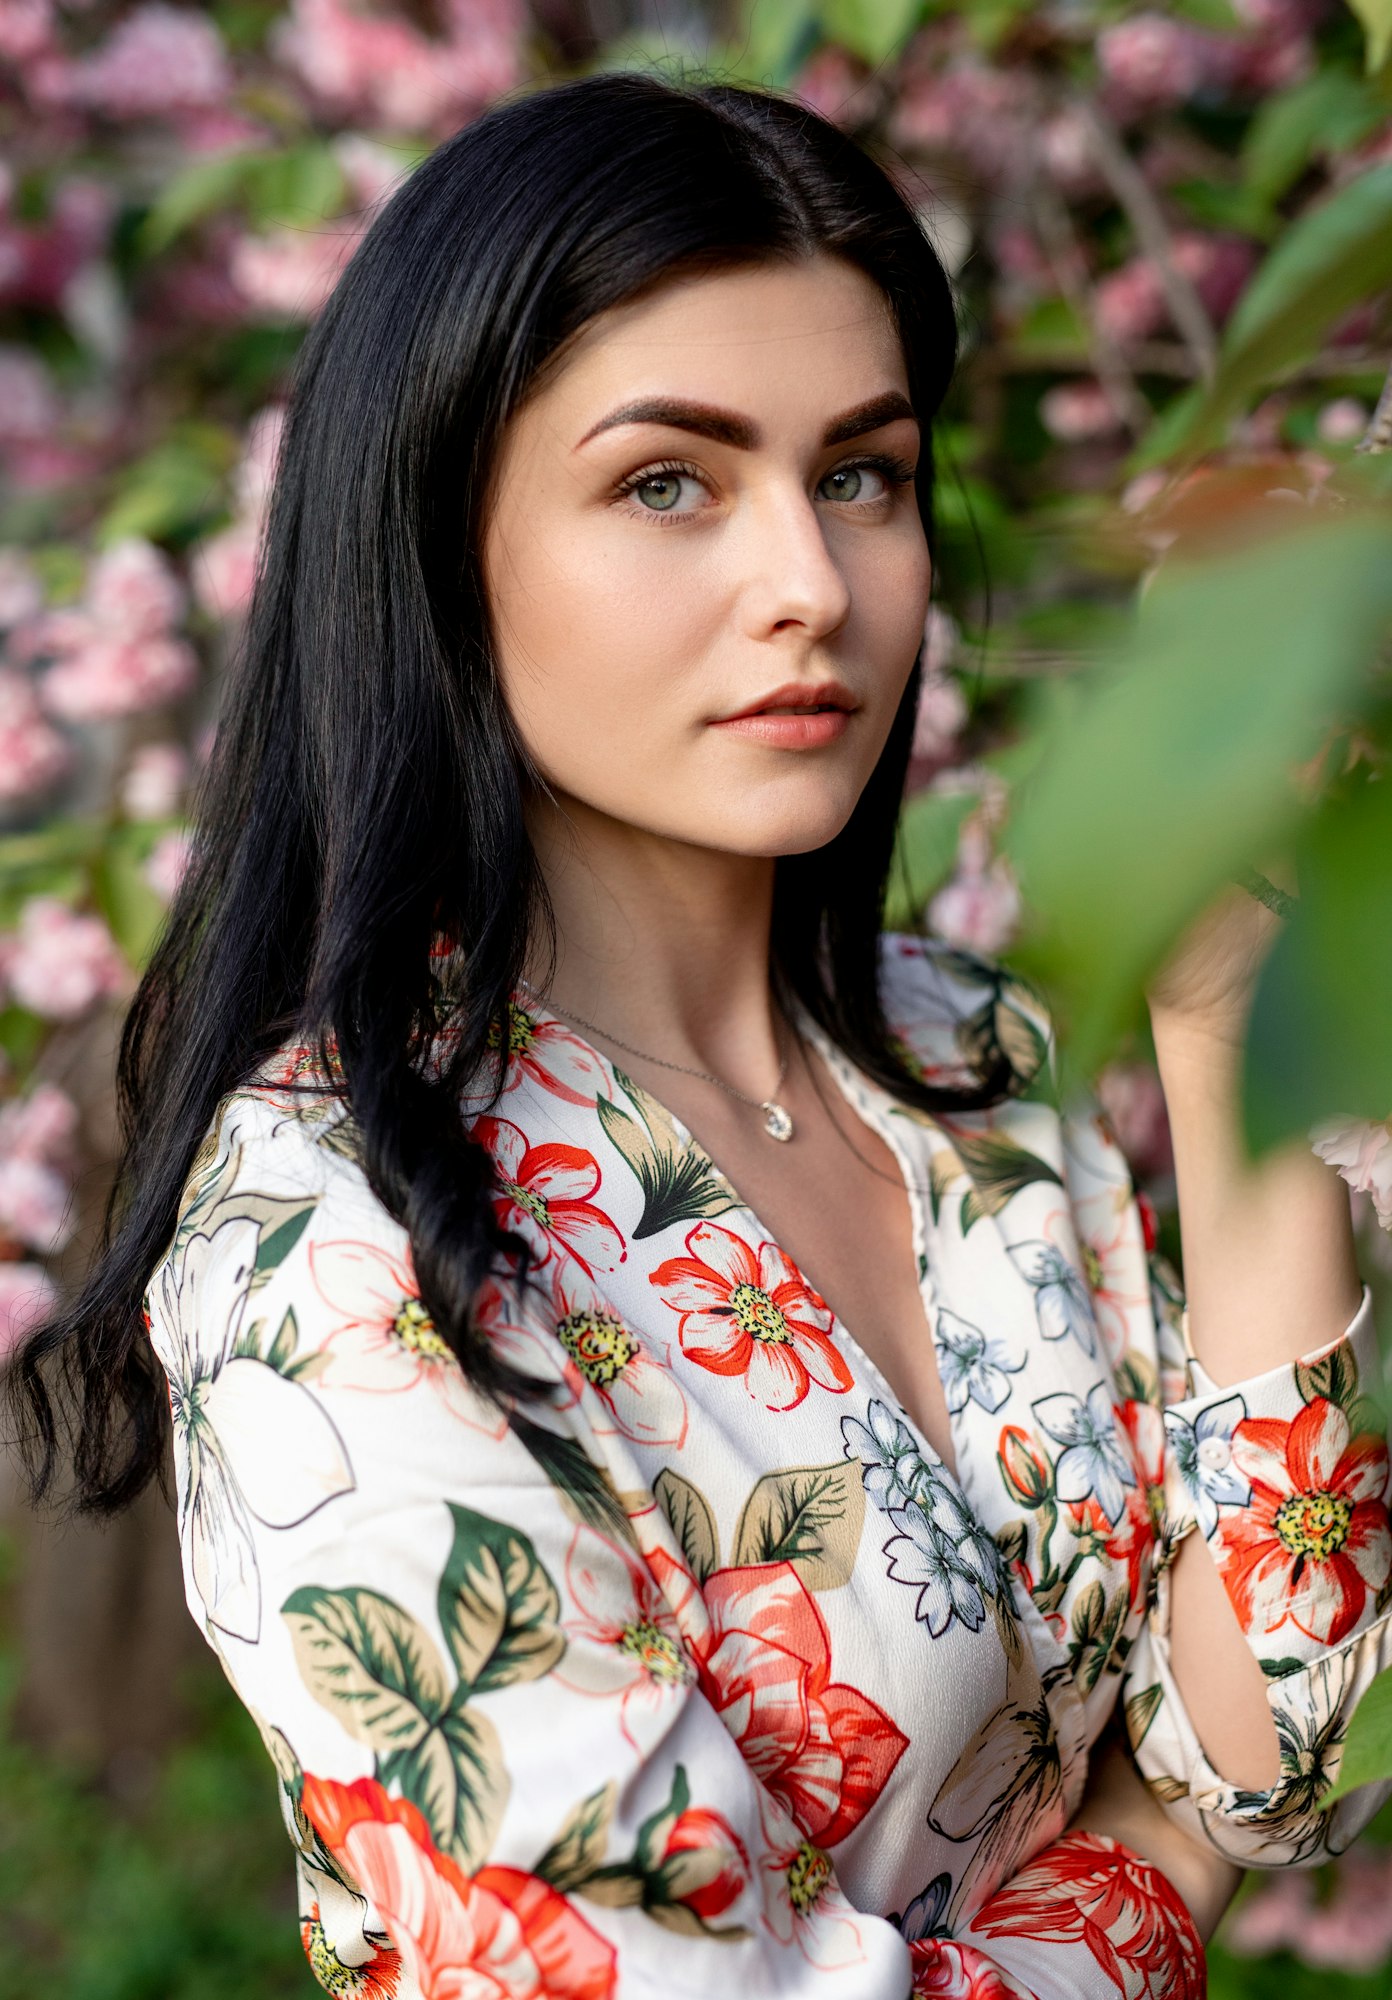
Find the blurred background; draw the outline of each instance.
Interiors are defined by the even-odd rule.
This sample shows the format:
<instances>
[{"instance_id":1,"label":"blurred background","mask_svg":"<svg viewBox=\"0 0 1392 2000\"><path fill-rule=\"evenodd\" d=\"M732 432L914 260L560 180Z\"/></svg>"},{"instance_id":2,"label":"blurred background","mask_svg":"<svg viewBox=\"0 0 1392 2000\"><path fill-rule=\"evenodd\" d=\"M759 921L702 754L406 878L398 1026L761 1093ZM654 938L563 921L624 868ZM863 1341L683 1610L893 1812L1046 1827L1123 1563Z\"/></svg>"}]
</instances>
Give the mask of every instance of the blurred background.
<instances>
[{"instance_id":1,"label":"blurred background","mask_svg":"<svg viewBox=\"0 0 1392 2000\"><path fill-rule=\"evenodd\" d=\"M940 564L891 917L1047 973L1127 1154L1162 1244L1178 1262L1172 1160L1140 991L1161 945L1238 864L1289 838L1313 914L1281 944L1255 1010L1246 1084L1254 1140L1306 1129L1343 1177L1385 1330L1392 1311L1392 1058L1384 1025L1392 962L1388 499L1392 322L1392 0L1194 0L1136 11L1095 1L909 0L218 0L216 5L0 0L0 1353L82 1268L104 1197L114 1140L111 1071L120 1015L184 861L186 791L208 749L219 680L248 595L289 370L299 341L382 199L432 146L499 97L602 67L716 73L792 91L869 145L922 213L958 290L963 362L938 434ZM157 1493L108 1526L57 1527L20 1507L14 1467L0 1457L0 1993L7 2000L308 2000L288 1855L265 1754L184 1608L173 1513ZM1392 1818L1326 1870L1249 1883L1214 1950L1213 1995L1387 1995L1392 1989ZM1137 656L1136 591L1172 551L1217 548L1258 504L1290 522L1280 556L1229 553L1230 585L1172 600L1160 663ZM1301 576L1300 619L1270 613L1289 574Z\"/></svg>"}]
</instances>

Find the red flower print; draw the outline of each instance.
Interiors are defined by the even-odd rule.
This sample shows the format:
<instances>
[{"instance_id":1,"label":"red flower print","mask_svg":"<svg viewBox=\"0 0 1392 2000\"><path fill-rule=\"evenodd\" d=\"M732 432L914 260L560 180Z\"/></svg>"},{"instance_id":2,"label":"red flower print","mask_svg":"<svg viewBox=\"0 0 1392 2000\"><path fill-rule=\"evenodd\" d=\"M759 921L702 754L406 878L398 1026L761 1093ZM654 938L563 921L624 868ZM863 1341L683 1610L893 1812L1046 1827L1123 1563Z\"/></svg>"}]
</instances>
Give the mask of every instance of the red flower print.
<instances>
[{"instance_id":1,"label":"red flower print","mask_svg":"<svg viewBox=\"0 0 1392 2000\"><path fill-rule=\"evenodd\" d=\"M601 1170L593 1155L583 1148L551 1142L531 1146L519 1127L507 1120L484 1116L473 1121L472 1136L490 1152L501 1186L494 1203L502 1226L523 1236L535 1250L539 1264L558 1251L570 1254L588 1275L612 1270L628 1256L623 1237L609 1215L589 1200L600 1184Z\"/></svg>"},{"instance_id":2,"label":"red flower print","mask_svg":"<svg viewBox=\"0 0 1392 2000\"><path fill-rule=\"evenodd\" d=\"M1274 1631L1288 1618L1321 1645L1336 1645L1356 1627L1369 1592L1379 1592L1392 1570L1392 1534L1383 1497L1389 1471L1386 1439L1371 1431L1352 1435L1347 1415L1338 1405L1317 1396L1292 1420L1245 1418L1235 1426L1231 1462L1253 1487L1250 1504L1219 1519L1215 1554L1235 1610L1248 1634Z\"/></svg>"},{"instance_id":3,"label":"red flower print","mask_svg":"<svg viewBox=\"0 0 1392 2000\"><path fill-rule=\"evenodd\" d=\"M318 1903L314 1901L300 1925L303 1949L319 1985L337 2000L396 2000L401 1968L400 1954L393 1950L374 1950L371 1958L361 1963L347 1964L338 1957L326 1936Z\"/></svg>"},{"instance_id":4,"label":"red flower print","mask_svg":"<svg viewBox=\"0 0 1392 2000\"><path fill-rule=\"evenodd\" d=\"M1147 1327L1151 1310L1149 1270L1146 1258L1143 1221L1137 1213L1129 1180L1079 1198L1074 1206L1079 1257L1093 1303L1094 1312L1107 1354L1115 1365L1132 1343L1132 1329L1138 1321Z\"/></svg>"},{"instance_id":5,"label":"red flower print","mask_svg":"<svg viewBox=\"0 0 1392 2000\"><path fill-rule=\"evenodd\" d=\"M749 1396L771 1410L782 1411L799 1405L813 1383L839 1394L852 1388L852 1374L830 1335L830 1309L776 1244L765 1240L758 1249L719 1224L701 1222L685 1238L688 1256L664 1260L648 1276L679 1317L678 1338L686 1357L715 1374L744 1377Z\"/></svg>"},{"instance_id":6,"label":"red flower print","mask_svg":"<svg viewBox=\"0 0 1392 2000\"><path fill-rule=\"evenodd\" d=\"M715 1571L702 1588L712 1627L701 1648L701 1685L765 1787L783 1802L802 1832L821 1846L832 1846L852 1831L881 1792L908 1741L876 1705L851 1686L832 1682L829 1634L815 1601L792 1564L774 1563Z\"/></svg>"},{"instance_id":7,"label":"red flower print","mask_svg":"<svg viewBox=\"0 0 1392 2000\"><path fill-rule=\"evenodd\" d=\"M912 1942L910 1952L913 1975L912 2000L1031 2000L1031 1996L998 1966L971 1945L929 1938Z\"/></svg>"},{"instance_id":8,"label":"red flower print","mask_svg":"<svg viewBox=\"0 0 1392 2000\"><path fill-rule=\"evenodd\" d=\"M1053 1480L1052 1467L1036 1441L1019 1425L1006 1425L1001 1430L998 1442L998 1465L1007 1490L1018 1503L1032 1510L1039 1507L1052 1490Z\"/></svg>"},{"instance_id":9,"label":"red flower print","mask_svg":"<svg viewBox=\"0 0 1392 2000\"><path fill-rule=\"evenodd\" d=\"M1116 1990L1131 2000L1201 2000L1206 1991L1204 1951L1189 1910L1165 1875L1115 1840L1085 1830L1063 1835L986 1902L972 1921L971 1930L990 1938L1008 1936L1061 1944L1083 1943Z\"/></svg>"},{"instance_id":10,"label":"red flower print","mask_svg":"<svg viewBox=\"0 0 1392 2000\"><path fill-rule=\"evenodd\" d=\"M577 1613L562 1622L571 1643L554 1676L583 1694L619 1699L622 1732L635 1750L642 1751L672 1726L674 1714L697 1675L674 1612L647 1568L631 1551L583 1526L576 1529L566 1560L566 1580ZM622 1594L616 1589L615 1568L623 1570L629 1587Z\"/></svg>"},{"instance_id":11,"label":"red flower print","mask_svg":"<svg viewBox=\"0 0 1392 2000\"><path fill-rule=\"evenodd\" d=\"M464 1994L488 1995L490 2000L610 2000L616 1989L615 1952L558 1892L540 1879L512 1867L488 1865L471 1877L434 1848L423 1814L409 1800L391 1797L377 1781L363 1778L347 1786L306 1773L302 1799L304 1813L381 1916L397 1944L406 1973L425 2000L461 2000Z\"/></svg>"},{"instance_id":12,"label":"red flower print","mask_svg":"<svg viewBox=\"0 0 1392 2000\"><path fill-rule=\"evenodd\" d=\"M662 1857L662 1872L668 1899L682 1903L705 1922L715 1921L727 1912L744 1893L749 1877L749 1860L741 1843L723 1816L704 1808L688 1808L680 1814L669 1832Z\"/></svg>"},{"instance_id":13,"label":"red flower print","mask_svg":"<svg viewBox=\"0 0 1392 2000\"><path fill-rule=\"evenodd\" d=\"M560 1019L529 1007L514 995L506 1014L507 1067L503 1088L504 1095L527 1079L536 1083L551 1096L576 1105L592 1107L600 1095L609 1096L608 1079L599 1054ZM496 1018L489 1028L488 1047L497 1047L502 1039L501 1025Z\"/></svg>"},{"instance_id":14,"label":"red flower print","mask_svg":"<svg viewBox=\"0 0 1392 2000\"><path fill-rule=\"evenodd\" d=\"M1116 1406L1123 1438L1137 1476L1137 1486L1124 1488L1124 1511L1107 1536L1106 1552L1114 1561L1126 1563L1129 1599L1133 1612L1140 1612L1147 1602L1157 1536L1164 1513L1164 1426L1161 1412L1144 1400L1129 1399Z\"/></svg>"},{"instance_id":15,"label":"red flower print","mask_svg":"<svg viewBox=\"0 0 1392 2000\"><path fill-rule=\"evenodd\" d=\"M350 1238L309 1244L310 1276L321 1298L338 1317L338 1325L323 1344L324 1365L318 1376L318 1387L384 1394L404 1392L424 1380L456 1418L497 1439L506 1432L506 1418L474 1396L457 1361L420 1299L409 1243L396 1255L380 1246Z\"/></svg>"}]
</instances>

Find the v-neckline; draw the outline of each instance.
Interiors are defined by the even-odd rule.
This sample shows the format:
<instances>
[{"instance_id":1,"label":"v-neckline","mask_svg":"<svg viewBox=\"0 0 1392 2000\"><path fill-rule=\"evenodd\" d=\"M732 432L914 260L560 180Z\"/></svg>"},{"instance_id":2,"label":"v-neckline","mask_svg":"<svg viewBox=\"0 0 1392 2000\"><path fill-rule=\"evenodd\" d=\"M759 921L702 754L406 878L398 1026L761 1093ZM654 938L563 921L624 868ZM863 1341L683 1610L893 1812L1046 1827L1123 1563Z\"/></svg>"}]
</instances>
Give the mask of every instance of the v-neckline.
<instances>
[{"instance_id":1,"label":"v-neckline","mask_svg":"<svg viewBox=\"0 0 1392 2000\"><path fill-rule=\"evenodd\" d=\"M796 1029L818 1050L850 1109L891 1149L909 1203L916 1287L923 1313L923 1330L938 1358L934 1322L938 1299L930 1275L927 1214L914 1171L915 1161L886 1113L898 1103L887 1089L857 1069L795 997ZM686 1123L672 1109L600 1049L529 987L513 994L513 1004L534 1018L545 1018L565 1030L598 1061L613 1084L631 1097L653 1130L670 1125L682 1145L728 1190L762 1242L771 1243L801 1273L799 1265ZM823 1296L834 1337L853 1357L857 1378L888 1402L906 1425L925 1459L945 1478L972 1513L961 1474L964 1438L959 1416L944 1402L956 1466L950 1465L927 1437L875 1360Z\"/></svg>"}]
</instances>

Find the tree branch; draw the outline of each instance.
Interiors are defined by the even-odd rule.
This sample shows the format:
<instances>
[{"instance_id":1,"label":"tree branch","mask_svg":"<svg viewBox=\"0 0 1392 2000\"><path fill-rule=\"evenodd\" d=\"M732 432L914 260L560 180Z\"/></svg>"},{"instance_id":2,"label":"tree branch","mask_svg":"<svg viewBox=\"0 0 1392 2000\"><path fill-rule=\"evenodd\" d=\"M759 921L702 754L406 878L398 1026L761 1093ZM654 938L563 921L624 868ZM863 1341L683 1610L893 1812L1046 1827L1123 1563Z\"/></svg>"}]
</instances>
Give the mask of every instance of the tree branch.
<instances>
[{"instance_id":1,"label":"tree branch","mask_svg":"<svg viewBox=\"0 0 1392 2000\"><path fill-rule=\"evenodd\" d=\"M1117 131L1092 99L1079 96L1073 103L1088 132L1097 165L1131 224L1138 246L1153 262L1175 325L1193 352L1198 377L1207 384L1216 374L1218 342L1214 326L1194 284L1175 262L1170 231L1155 195L1123 143Z\"/></svg>"}]
</instances>

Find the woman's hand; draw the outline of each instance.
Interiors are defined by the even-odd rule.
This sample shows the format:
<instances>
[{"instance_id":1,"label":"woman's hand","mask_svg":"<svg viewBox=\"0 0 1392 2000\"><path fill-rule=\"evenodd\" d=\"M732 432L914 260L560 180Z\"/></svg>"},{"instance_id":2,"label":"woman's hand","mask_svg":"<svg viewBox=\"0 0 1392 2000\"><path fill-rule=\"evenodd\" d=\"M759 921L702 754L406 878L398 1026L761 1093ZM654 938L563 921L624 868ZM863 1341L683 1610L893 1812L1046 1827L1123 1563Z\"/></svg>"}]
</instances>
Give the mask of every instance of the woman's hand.
<instances>
[{"instance_id":1,"label":"woman's hand","mask_svg":"<svg viewBox=\"0 0 1392 2000\"><path fill-rule=\"evenodd\" d=\"M1147 1788L1114 1719L1093 1749L1086 1792L1069 1830L1084 1829L1115 1838L1164 1873L1185 1902L1205 1943L1210 1939L1242 1880L1242 1870L1214 1850L1197 1844L1166 1813Z\"/></svg>"},{"instance_id":2,"label":"woman's hand","mask_svg":"<svg viewBox=\"0 0 1392 2000\"><path fill-rule=\"evenodd\" d=\"M1192 923L1169 958L1145 990L1152 1021L1180 1022L1206 1030L1225 1043L1241 1042L1259 971L1282 920L1246 888L1234 883L1226 887ZM1276 886L1294 895L1294 880L1278 880Z\"/></svg>"}]
</instances>

